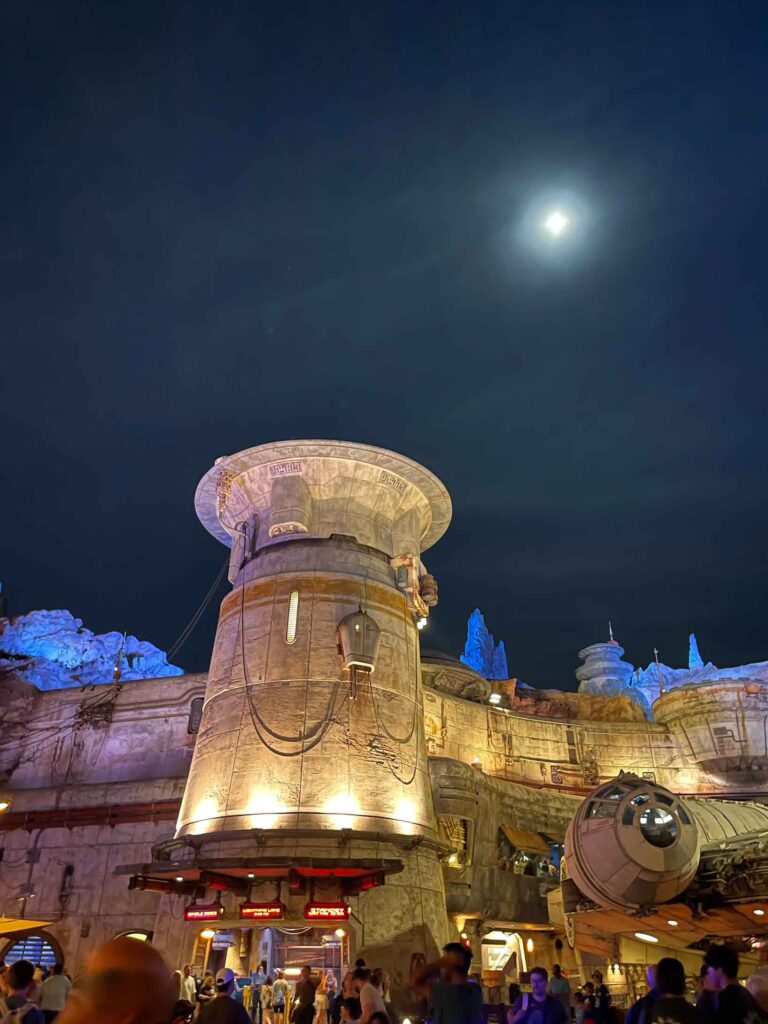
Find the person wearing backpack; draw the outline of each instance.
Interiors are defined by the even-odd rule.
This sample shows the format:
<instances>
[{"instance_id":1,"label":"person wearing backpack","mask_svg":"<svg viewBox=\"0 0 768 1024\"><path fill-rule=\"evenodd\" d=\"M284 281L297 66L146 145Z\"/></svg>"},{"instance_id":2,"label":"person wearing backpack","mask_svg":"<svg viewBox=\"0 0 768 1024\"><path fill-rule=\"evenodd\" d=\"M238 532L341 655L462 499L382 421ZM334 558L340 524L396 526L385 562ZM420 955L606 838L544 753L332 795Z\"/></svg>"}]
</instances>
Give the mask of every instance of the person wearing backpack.
<instances>
[{"instance_id":1,"label":"person wearing backpack","mask_svg":"<svg viewBox=\"0 0 768 1024\"><path fill-rule=\"evenodd\" d=\"M4 977L6 994L0 1002L0 1021L5 1024L45 1024L45 1019L41 1010L30 1001L30 995L34 993L35 986L34 982L35 966L28 960L19 960L10 965Z\"/></svg>"}]
</instances>

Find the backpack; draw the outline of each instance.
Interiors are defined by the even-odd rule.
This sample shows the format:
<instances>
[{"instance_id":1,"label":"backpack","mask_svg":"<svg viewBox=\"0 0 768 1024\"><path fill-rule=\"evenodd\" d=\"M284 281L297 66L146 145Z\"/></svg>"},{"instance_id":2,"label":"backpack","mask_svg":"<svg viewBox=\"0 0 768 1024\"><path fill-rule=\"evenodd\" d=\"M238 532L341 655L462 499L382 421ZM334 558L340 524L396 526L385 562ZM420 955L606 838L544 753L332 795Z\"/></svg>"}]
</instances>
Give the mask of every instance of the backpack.
<instances>
[{"instance_id":1,"label":"backpack","mask_svg":"<svg viewBox=\"0 0 768 1024\"><path fill-rule=\"evenodd\" d=\"M34 1008L34 1004L27 1001L23 1006L11 1009L8 1006L7 1002L4 998L0 1003L0 1012L3 1016L0 1018L1 1024L20 1024L26 1017L29 1011Z\"/></svg>"}]
</instances>

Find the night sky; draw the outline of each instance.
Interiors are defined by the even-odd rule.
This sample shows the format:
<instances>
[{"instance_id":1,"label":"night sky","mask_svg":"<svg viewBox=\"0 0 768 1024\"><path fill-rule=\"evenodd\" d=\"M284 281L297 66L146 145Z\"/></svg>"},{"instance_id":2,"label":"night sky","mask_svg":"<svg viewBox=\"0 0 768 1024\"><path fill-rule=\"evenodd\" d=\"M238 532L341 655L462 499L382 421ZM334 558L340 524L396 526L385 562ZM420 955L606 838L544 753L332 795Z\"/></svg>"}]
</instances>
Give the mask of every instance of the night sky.
<instances>
[{"instance_id":1,"label":"night sky","mask_svg":"<svg viewBox=\"0 0 768 1024\"><path fill-rule=\"evenodd\" d=\"M468 615L476 605L507 648L510 672L535 685L573 687L578 649L606 637L609 618L632 663L686 663L688 632L696 630L703 657L723 666L767 659L767 382L768 44L764 3L509 4L60 3L11 0L0 14L3 113L0 337L2 342L0 569L14 611L67 607L95 631L127 630L166 649L180 633L217 574L226 552L199 525L191 503L197 481L219 455L280 438L323 437L359 440L404 452L434 470L453 494L454 523L425 560L442 589L424 645L459 653ZM205 669L216 621L212 611L176 660L188 670ZM544 237L539 220L555 204L574 214L573 230L556 243Z\"/></svg>"}]
</instances>

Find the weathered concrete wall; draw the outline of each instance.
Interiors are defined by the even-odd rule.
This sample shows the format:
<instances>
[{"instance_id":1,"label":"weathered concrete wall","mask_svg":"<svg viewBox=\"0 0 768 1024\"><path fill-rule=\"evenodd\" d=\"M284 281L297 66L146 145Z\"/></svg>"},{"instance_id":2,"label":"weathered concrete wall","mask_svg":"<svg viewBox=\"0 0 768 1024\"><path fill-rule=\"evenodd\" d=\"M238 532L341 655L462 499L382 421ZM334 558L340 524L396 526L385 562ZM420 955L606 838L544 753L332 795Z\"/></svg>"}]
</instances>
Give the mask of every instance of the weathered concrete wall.
<instances>
[{"instance_id":1,"label":"weathered concrete wall","mask_svg":"<svg viewBox=\"0 0 768 1024\"><path fill-rule=\"evenodd\" d=\"M659 722L613 721L607 716L612 698L602 697L601 720L551 718L537 714L523 714L459 696L472 686L469 669L444 663L425 665L425 726L429 753L481 766L483 771L497 778L545 789L587 794L597 785L625 771L655 781L685 796L729 796L739 799L768 795L768 759L765 727L768 684L748 680L670 691L653 706Z\"/></svg>"},{"instance_id":2,"label":"weathered concrete wall","mask_svg":"<svg viewBox=\"0 0 768 1024\"><path fill-rule=\"evenodd\" d=\"M403 595L395 588L392 570L373 555L358 548L359 575L297 570L305 557L305 544L293 542L281 554L285 571L255 578L252 570L243 595L239 588L223 600L201 728L179 823L180 835L244 828L341 828L435 835L432 799L426 768L417 632ZM337 624L363 603L382 631L376 672L360 683L356 699L349 698L349 680L344 678L336 638ZM298 593L298 626L294 643L285 642L290 593ZM388 587L370 577L385 570L391 575ZM254 569L271 569L276 559L259 560ZM241 628L245 637L244 659Z\"/></svg>"},{"instance_id":3,"label":"weathered concrete wall","mask_svg":"<svg viewBox=\"0 0 768 1024\"><path fill-rule=\"evenodd\" d=\"M41 692L28 685L5 687L0 692L0 712L6 737L1 750L12 807L0 821L0 828L28 814L83 809L101 810L144 807L142 822L70 827L21 827L2 833L3 860L0 864L0 906L4 915L14 917L22 911L26 917L53 922L47 931L59 942L70 968L76 971L89 948L127 929L155 930L159 897L152 893L129 892L126 877L113 873L120 864L147 861L151 845L173 834L173 821L152 822L152 804L173 804L181 800L195 737L188 730L191 702L204 694L205 675L126 683L118 691L105 687ZM24 906L17 897L27 885L36 893Z\"/></svg>"}]
</instances>

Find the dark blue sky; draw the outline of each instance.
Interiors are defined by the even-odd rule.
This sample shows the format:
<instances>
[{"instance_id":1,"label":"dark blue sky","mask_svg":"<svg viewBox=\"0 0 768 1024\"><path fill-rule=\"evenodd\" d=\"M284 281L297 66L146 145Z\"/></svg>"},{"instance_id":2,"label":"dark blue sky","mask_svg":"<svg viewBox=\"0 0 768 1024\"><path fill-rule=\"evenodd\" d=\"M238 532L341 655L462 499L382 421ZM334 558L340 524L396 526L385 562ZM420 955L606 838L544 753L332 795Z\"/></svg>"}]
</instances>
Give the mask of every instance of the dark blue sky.
<instances>
[{"instance_id":1,"label":"dark blue sky","mask_svg":"<svg viewBox=\"0 0 768 1024\"><path fill-rule=\"evenodd\" d=\"M0 336L2 340L2 564L14 611L67 606L94 630L126 629L167 648L183 627L215 576L224 553L198 524L191 505L196 482L218 455L284 437L340 437L384 445L421 460L443 479L454 497L455 522L426 561L442 586L427 645L458 652L469 612L479 604L495 636L506 641L510 670L533 684L571 686L579 648L605 636L609 616L630 660L646 664L657 644L665 661L682 665L693 628L705 657L724 665L768 658L766 540L768 130L766 125L767 47L764 4L385 4L129 3L11 2L0 13L3 115ZM545 246L535 224L548 202L566 200L579 215L577 229L556 248ZM205 667L215 621L211 614L178 660L191 670Z\"/></svg>"}]
</instances>

